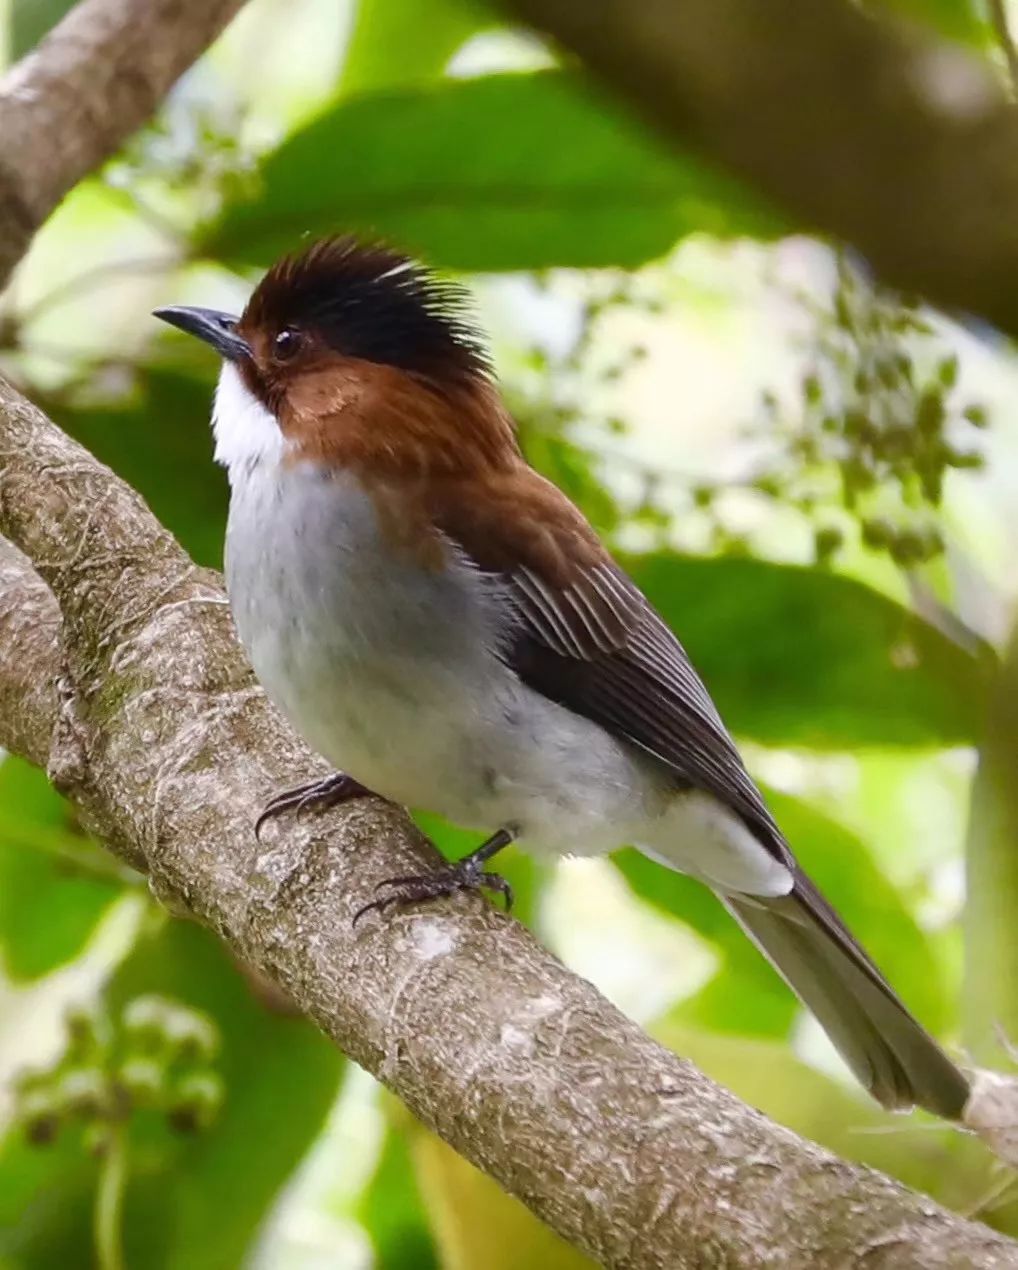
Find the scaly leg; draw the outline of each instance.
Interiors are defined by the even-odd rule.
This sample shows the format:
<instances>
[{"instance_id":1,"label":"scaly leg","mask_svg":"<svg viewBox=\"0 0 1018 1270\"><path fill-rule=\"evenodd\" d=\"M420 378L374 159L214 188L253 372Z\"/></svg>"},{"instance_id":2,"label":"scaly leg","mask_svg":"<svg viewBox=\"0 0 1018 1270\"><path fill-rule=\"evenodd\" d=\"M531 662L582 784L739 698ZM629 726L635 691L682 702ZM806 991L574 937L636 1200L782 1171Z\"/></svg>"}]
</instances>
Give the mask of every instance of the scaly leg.
<instances>
[{"instance_id":1,"label":"scaly leg","mask_svg":"<svg viewBox=\"0 0 1018 1270\"><path fill-rule=\"evenodd\" d=\"M391 906L403 906L449 896L459 891L491 890L504 896L507 911L512 907L513 895L509 883L499 874L485 870L484 866L494 855L512 842L516 835L515 829L501 828L469 855L426 874L404 876L385 880L376 887L376 892L389 887L391 892L363 906L354 916L354 925L369 911L383 912Z\"/></svg>"}]
</instances>

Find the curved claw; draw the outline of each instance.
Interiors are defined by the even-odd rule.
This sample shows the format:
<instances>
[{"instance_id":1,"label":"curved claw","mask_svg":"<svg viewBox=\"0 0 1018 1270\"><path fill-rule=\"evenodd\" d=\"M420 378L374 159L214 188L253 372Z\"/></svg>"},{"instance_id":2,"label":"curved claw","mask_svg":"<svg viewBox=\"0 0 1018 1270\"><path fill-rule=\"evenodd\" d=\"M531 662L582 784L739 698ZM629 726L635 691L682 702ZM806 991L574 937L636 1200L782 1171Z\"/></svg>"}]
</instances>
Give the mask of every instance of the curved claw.
<instances>
[{"instance_id":1,"label":"curved claw","mask_svg":"<svg viewBox=\"0 0 1018 1270\"><path fill-rule=\"evenodd\" d=\"M371 791L344 773L338 772L326 777L279 793L269 801L256 820L254 830L256 840L260 842L261 831L267 821L281 814L291 811L298 815L309 809L317 807L329 808L351 799L370 795Z\"/></svg>"},{"instance_id":2,"label":"curved claw","mask_svg":"<svg viewBox=\"0 0 1018 1270\"><path fill-rule=\"evenodd\" d=\"M380 914L384 912L385 908L391 904L396 902L394 898L390 897L385 899L372 901L362 906L354 915L352 919L351 925L355 928L362 917L372 911L377 910Z\"/></svg>"},{"instance_id":3,"label":"curved claw","mask_svg":"<svg viewBox=\"0 0 1018 1270\"><path fill-rule=\"evenodd\" d=\"M385 879L376 884L373 891L377 894L385 888L390 887L394 888L419 884L427 884L434 881L435 875L407 875Z\"/></svg>"},{"instance_id":4,"label":"curved claw","mask_svg":"<svg viewBox=\"0 0 1018 1270\"><path fill-rule=\"evenodd\" d=\"M351 920L354 926L370 911L384 912L388 907L398 907L450 897L458 892L474 892L488 890L502 894L506 912L510 911L514 902L513 889L505 878L494 872L478 872L473 869L460 869L454 865L431 874L409 875L382 880L373 888L376 896L386 888L392 888L392 893L375 899L361 907Z\"/></svg>"},{"instance_id":5,"label":"curved claw","mask_svg":"<svg viewBox=\"0 0 1018 1270\"><path fill-rule=\"evenodd\" d=\"M511 911L515 901L513 889L507 880L499 874L487 873L482 876L481 885L502 895L505 903L505 909L507 913Z\"/></svg>"}]
</instances>

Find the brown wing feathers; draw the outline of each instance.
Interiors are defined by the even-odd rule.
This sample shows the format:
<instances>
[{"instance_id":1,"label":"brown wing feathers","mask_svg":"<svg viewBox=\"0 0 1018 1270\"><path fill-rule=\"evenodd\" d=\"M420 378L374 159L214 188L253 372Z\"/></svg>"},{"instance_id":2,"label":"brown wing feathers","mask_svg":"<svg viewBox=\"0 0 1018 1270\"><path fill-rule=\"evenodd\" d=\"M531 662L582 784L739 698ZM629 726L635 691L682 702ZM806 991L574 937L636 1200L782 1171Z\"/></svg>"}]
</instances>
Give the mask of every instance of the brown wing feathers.
<instances>
[{"instance_id":1,"label":"brown wing feathers","mask_svg":"<svg viewBox=\"0 0 1018 1270\"><path fill-rule=\"evenodd\" d=\"M671 771L679 785L707 790L733 809L775 854L788 861L788 850L758 791L749 777L707 693L677 640L607 553L581 514L556 488L521 463L508 472L441 489L431 508L438 527L482 570L498 576L507 587L515 613L515 627L504 644L506 660L529 686L656 756Z\"/></svg>"}]
</instances>

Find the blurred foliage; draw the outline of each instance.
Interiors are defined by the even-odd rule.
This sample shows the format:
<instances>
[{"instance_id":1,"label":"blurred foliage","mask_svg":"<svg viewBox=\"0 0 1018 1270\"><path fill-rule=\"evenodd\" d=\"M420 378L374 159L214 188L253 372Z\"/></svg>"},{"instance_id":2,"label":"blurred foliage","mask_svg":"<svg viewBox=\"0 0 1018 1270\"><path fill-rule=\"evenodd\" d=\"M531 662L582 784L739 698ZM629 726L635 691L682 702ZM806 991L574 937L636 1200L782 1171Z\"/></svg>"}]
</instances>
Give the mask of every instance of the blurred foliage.
<instances>
[{"instance_id":1,"label":"blurred foliage","mask_svg":"<svg viewBox=\"0 0 1018 1270\"><path fill-rule=\"evenodd\" d=\"M393 1103L384 1142L374 1174L365 1188L357 1210L357 1215L370 1235L376 1264L380 1270L437 1270L441 1263L410 1154L411 1116ZM417 1132L424 1132L418 1125Z\"/></svg>"},{"instance_id":2,"label":"blurred foliage","mask_svg":"<svg viewBox=\"0 0 1018 1270\"><path fill-rule=\"evenodd\" d=\"M131 871L118 865L101 847L88 841L77 826L69 805L51 788L44 773L13 757L0 764L0 951L6 973L15 981L31 980L45 975L79 955L103 914L121 894Z\"/></svg>"},{"instance_id":3,"label":"blurred foliage","mask_svg":"<svg viewBox=\"0 0 1018 1270\"><path fill-rule=\"evenodd\" d=\"M420 5L414 0L362 0L357 6L340 82L343 95L365 94L414 83L427 83L443 71L450 58L469 37L486 28L497 25L498 20L492 9L480 0L433 0L429 3L427 21L422 23Z\"/></svg>"},{"instance_id":4,"label":"blurred foliage","mask_svg":"<svg viewBox=\"0 0 1018 1270\"><path fill-rule=\"evenodd\" d=\"M867 0L864 7L875 12L885 11L929 26L939 33L961 43L976 46L984 46L992 40L992 29L987 18L987 6L976 0Z\"/></svg>"},{"instance_id":5,"label":"blurred foliage","mask_svg":"<svg viewBox=\"0 0 1018 1270\"><path fill-rule=\"evenodd\" d=\"M497 10L477 0L385 0L352 2L346 51L307 88L305 61L260 45L284 24L313 40L323 13L318 0L253 0L237 30L185 80L163 112L54 218L0 309L0 364L64 427L133 484L200 563L220 564L227 503L225 477L212 463L207 418L217 365L207 351L146 319L158 302L238 303L262 264L307 236L341 228L384 233L445 269L526 272L507 286L479 277L478 293L524 315L496 332L496 353L528 458L581 506L685 644L732 729L769 774L891 748L918 783L897 782L900 803L922 801L930 756L979 743L985 702L1000 688L995 653L967 624L952 558L962 536L950 501L962 482L985 481L1007 424L971 389L955 328L873 285L860 265L836 254L830 283L796 292L795 376L768 378L759 418L736 442L754 461L745 477L670 470L631 445L629 410L641 385L674 400L675 429L693 450L685 389L659 339L678 314L715 322L728 301L679 279L671 252L678 242L747 260L743 237L767 244L788 227L779 214L697 157L668 148L571 68L519 73L519 63L555 65L555 51L505 37ZM41 774L8 757L0 770L0 1071L27 1069L0 1104L0 1265L32 1270L97 1263L159 1270L340 1264L315 1233L322 1211L356 1226L350 1268L578 1267L586 1262L386 1098L377 1133L331 1134L344 1062L310 1025L289 1015L207 932L155 913L138 879L87 837ZM993 1178L985 1150L962 1136L889 1117L801 1056L801 1015L789 993L705 888L625 849L598 875L621 894L603 936L604 956L652 975L655 953L640 941L649 905L668 929L708 949L711 968L672 999L653 1024L657 1036L786 1125L1016 1232L1014 1195ZM804 797L769 788L766 796L805 866L923 1021L950 1044L959 1026L957 890L857 831L862 801L846 795L843 824ZM553 940L558 866L511 850L500 858L522 920ZM986 16L975 0L870 0L977 49L991 41ZM68 6L65 0L11 0L7 42L16 55L31 47ZM419 810L417 820L451 858L476 846L478 837ZM900 573L930 581L953 624L912 611ZM273 114L263 77L275 55L294 90ZM887 798L878 810L889 840L920 822ZM814 560L786 548L788 517L812 536ZM677 549L691 523L707 525L701 555ZM751 499L756 519L748 530L732 513L732 494ZM44 1021L70 1002L65 1031L54 1041ZM316 1209L309 1199L308 1172L326 1176ZM283 1243L263 1235L276 1213ZM136 930L123 915L146 909Z\"/></svg>"},{"instance_id":6,"label":"blurred foliage","mask_svg":"<svg viewBox=\"0 0 1018 1270\"><path fill-rule=\"evenodd\" d=\"M813 315L799 400L786 407L772 391L763 393L761 418L752 433L776 450L772 459L747 482L748 488L793 507L817 523L813 541L818 563L830 563L844 546L844 528L830 513L837 504L849 514L865 547L886 552L896 564L905 569L929 562L944 551L944 536L935 516L943 501L945 481L951 471L982 469L984 455L972 443L989 422L985 406L963 398L958 384L959 362L920 308L873 286L841 253L830 308L815 305L803 296Z\"/></svg>"},{"instance_id":7,"label":"blurred foliage","mask_svg":"<svg viewBox=\"0 0 1018 1270\"><path fill-rule=\"evenodd\" d=\"M198 250L221 259L266 264L305 234L318 235L346 228L390 236L444 268L483 271L570 266L636 265L661 255L683 234L701 230L724 235L775 233L781 223L729 180L688 155L679 159L574 74L552 72L492 75L340 100L265 157L245 197L227 205L220 219L199 236Z\"/></svg>"},{"instance_id":8,"label":"blurred foliage","mask_svg":"<svg viewBox=\"0 0 1018 1270\"><path fill-rule=\"evenodd\" d=\"M90 1245L91 1208L100 1202L104 1158L94 1130L116 1126L125 1160L122 1233L126 1265L162 1270L239 1265L280 1188L314 1140L330 1108L342 1068L340 1055L307 1021L275 1015L257 1000L212 933L158 916L101 994L102 1014L118 1021L117 1030L105 1041L100 1023L90 1029L101 1038L82 1047L80 1011L72 1022L70 1046L57 1068L57 1111L66 1121L46 1133L35 1127L48 1112L38 1100L39 1081L23 1077L22 1124L13 1123L0 1147L0 1253L31 1269L81 1264L81 1250ZM72 1116L62 1110L60 1082L95 1091L95 1101Z\"/></svg>"},{"instance_id":9,"label":"blurred foliage","mask_svg":"<svg viewBox=\"0 0 1018 1270\"><path fill-rule=\"evenodd\" d=\"M32 49L39 41L64 15L72 6L75 0L11 0L9 19L9 52L12 60L17 60Z\"/></svg>"}]
</instances>

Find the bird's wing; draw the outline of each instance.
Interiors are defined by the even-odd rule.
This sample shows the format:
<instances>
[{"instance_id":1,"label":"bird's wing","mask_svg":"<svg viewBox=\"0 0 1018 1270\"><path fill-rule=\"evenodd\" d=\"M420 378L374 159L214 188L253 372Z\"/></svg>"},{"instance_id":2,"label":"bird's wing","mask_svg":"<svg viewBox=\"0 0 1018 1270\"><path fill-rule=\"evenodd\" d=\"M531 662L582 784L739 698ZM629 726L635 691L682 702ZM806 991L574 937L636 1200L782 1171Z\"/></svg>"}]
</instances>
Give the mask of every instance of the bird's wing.
<instances>
[{"instance_id":1,"label":"bird's wing","mask_svg":"<svg viewBox=\"0 0 1018 1270\"><path fill-rule=\"evenodd\" d=\"M583 516L562 493L527 468L526 475L459 498L445 490L432 512L441 530L480 569L497 577L509 596L503 658L528 686L655 756L670 769L679 785L709 792L738 815L770 852L792 866L790 851L740 757L708 693L679 642L632 581L608 555Z\"/></svg>"}]
</instances>

